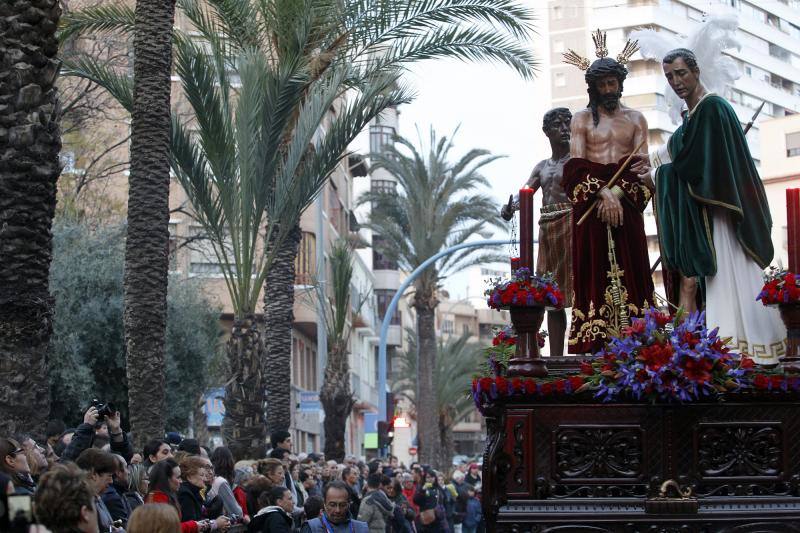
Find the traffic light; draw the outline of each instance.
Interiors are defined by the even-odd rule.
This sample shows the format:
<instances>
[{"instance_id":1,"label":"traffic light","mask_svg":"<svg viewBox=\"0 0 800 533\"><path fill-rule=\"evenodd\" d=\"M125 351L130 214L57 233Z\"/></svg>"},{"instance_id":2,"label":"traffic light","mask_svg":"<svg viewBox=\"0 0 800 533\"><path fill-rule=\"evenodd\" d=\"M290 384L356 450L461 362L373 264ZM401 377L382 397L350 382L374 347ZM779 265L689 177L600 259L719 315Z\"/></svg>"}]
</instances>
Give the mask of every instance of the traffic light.
<instances>
[{"instance_id":1,"label":"traffic light","mask_svg":"<svg viewBox=\"0 0 800 533\"><path fill-rule=\"evenodd\" d=\"M378 448L382 449L391 445L393 440L394 434L394 430L393 421L390 422L380 421L378 423Z\"/></svg>"}]
</instances>

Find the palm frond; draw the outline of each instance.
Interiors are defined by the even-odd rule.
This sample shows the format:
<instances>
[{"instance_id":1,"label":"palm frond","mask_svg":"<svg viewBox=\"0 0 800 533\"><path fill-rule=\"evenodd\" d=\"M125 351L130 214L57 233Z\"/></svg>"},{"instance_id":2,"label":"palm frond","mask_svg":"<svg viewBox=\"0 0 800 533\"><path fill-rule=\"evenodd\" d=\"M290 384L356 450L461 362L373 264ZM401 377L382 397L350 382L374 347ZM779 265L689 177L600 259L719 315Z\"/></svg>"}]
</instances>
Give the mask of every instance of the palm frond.
<instances>
[{"instance_id":1,"label":"palm frond","mask_svg":"<svg viewBox=\"0 0 800 533\"><path fill-rule=\"evenodd\" d=\"M76 36L85 36L92 33L116 33L124 35L133 35L135 23L135 16L133 8L124 4L100 4L98 5L66 13L60 20L60 29L58 35L59 42L63 43L70 38Z\"/></svg>"},{"instance_id":2,"label":"palm frond","mask_svg":"<svg viewBox=\"0 0 800 533\"><path fill-rule=\"evenodd\" d=\"M115 71L99 61L87 56L79 56L74 58L62 60L61 73L65 76L74 76L92 81L104 89L128 112L132 112L133 106L133 81L130 77Z\"/></svg>"}]
</instances>

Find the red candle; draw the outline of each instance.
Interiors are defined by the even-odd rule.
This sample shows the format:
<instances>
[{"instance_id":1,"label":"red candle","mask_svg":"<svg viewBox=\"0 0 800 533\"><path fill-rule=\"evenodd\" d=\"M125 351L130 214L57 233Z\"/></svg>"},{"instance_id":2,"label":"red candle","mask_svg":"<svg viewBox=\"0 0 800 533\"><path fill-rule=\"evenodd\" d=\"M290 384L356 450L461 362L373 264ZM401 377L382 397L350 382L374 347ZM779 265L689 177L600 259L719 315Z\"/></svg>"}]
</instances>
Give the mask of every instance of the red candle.
<instances>
[{"instance_id":1,"label":"red candle","mask_svg":"<svg viewBox=\"0 0 800 533\"><path fill-rule=\"evenodd\" d=\"M533 198L534 190L528 187L523 187L519 192L520 232L520 268L527 268L532 274L533 270Z\"/></svg>"},{"instance_id":2,"label":"red candle","mask_svg":"<svg viewBox=\"0 0 800 533\"><path fill-rule=\"evenodd\" d=\"M786 190L787 206L787 220L788 262L788 269L792 272L797 273L800 266L800 189L795 188Z\"/></svg>"},{"instance_id":3,"label":"red candle","mask_svg":"<svg viewBox=\"0 0 800 533\"><path fill-rule=\"evenodd\" d=\"M518 257L511 257L510 260L511 265L511 269L512 275L520 266L520 258Z\"/></svg>"}]
</instances>

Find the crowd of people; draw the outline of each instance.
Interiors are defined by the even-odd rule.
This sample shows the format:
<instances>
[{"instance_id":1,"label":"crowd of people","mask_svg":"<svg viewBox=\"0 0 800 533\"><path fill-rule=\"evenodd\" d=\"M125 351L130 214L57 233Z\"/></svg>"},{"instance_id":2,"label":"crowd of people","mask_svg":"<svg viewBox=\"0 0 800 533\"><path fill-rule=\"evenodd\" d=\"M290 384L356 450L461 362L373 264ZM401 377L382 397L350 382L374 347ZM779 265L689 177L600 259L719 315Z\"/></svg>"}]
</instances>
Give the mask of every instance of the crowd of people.
<instances>
[{"instance_id":1,"label":"crowd of people","mask_svg":"<svg viewBox=\"0 0 800 533\"><path fill-rule=\"evenodd\" d=\"M48 426L46 442L38 443L29 435L0 438L0 531L49 533L204 533L214 531L268 533L474 533L483 529L480 499L480 467L476 464L464 464L445 474L423 464L400 465L396 457L365 462L349 455L341 462L326 459L322 454L294 453L289 431L275 431L270 438L271 448L266 457L239 460L223 445L211 450L193 439L174 434L148 442L141 451L135 451L121 425L119 413L100 415L96 407L90 407L78 428L67 428L55 421Z\"/></svg>"}]
</instances>

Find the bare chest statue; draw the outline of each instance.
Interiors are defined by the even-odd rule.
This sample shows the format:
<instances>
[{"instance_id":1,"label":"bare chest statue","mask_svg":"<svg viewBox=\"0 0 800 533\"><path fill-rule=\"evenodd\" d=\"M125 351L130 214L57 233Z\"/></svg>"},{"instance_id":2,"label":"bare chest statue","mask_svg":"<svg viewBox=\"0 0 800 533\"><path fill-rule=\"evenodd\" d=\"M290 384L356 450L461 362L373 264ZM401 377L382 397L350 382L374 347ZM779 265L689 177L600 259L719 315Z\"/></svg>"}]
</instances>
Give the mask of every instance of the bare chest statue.
<instances>
[{"instance_id":1,"label":"bare chest statue","mask_svg":"<svg viewBox=\"0 0 800 533\"><path fill-rule=\"evenodd\" d=\"M565 163L569 158L568 153L566 156L554 161L553 159L546 159L537 164L531 177L531 181L538 179L543 195L543 205L547 205L557 203L568 202L568 198L563 187L563 171Z\"/></svg>"},{"instance_id":2,"label":"bare chest statue","mask_svg":"<svg viewBox=\"0 0 800 533\"><path fill-rule=\"evenodd\" d=\"M585 140L586 158L597 163L615 163L632 152L635 147L635 141L637 126L628 110L610 116L601 114L598 125L589 124L586 130Z\"/></svg>"}]
</instances>

